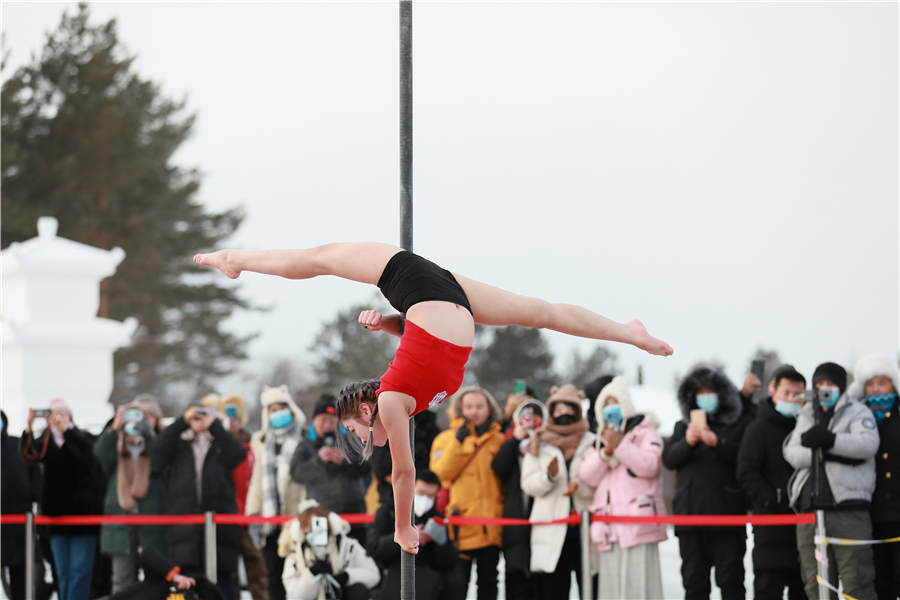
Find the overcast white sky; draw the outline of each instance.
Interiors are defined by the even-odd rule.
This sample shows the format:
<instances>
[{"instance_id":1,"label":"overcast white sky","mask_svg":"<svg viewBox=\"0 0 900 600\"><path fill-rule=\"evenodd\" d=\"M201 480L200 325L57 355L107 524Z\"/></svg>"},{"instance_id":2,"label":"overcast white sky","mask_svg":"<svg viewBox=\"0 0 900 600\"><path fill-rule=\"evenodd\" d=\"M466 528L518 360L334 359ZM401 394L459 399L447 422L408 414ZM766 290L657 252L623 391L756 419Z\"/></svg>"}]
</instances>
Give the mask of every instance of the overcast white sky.
<instances>
[{"instance_id":1,"label":"overcast white sky","mask_svg":"<svg viewBox=\"0 0 900 600\"><path fill-rule=\"evenodd\" d=\"M415 3L414 11L414 154L415 250L448 268L521 293L584 305L618 320L638 317L677 349L674 358L655 358L623 346L616 348L629 376L641 362L650 383L670 388L673 376L701 359L720 358L738 381L757 345L774 348L808 375L819 361L835 360L849 368L866 352L898 353L898 10L892 3L802 4ZM398 243L398 12L396 2L243 4L95 3L95 19L118 18L123 43L138 56L135 67L173 97L185 96L198 117L195 134L175 159L204 173L200 199L215 210L242 204L249 215L233 244L245 248L302 247L338 240L375 240ZM276 355L303 358L319 325L339 308L370 298L373 289L332 279L295 282L247 274L238 279L249 298L276 307L270 313L233 318L234 330L263 332L250 348L252 372ZM21 3L3 2L3 27L13 66L26 60L71 3ZM594 344L550 332L551 345L562 358Z\"/></svg>"}]
</instances>

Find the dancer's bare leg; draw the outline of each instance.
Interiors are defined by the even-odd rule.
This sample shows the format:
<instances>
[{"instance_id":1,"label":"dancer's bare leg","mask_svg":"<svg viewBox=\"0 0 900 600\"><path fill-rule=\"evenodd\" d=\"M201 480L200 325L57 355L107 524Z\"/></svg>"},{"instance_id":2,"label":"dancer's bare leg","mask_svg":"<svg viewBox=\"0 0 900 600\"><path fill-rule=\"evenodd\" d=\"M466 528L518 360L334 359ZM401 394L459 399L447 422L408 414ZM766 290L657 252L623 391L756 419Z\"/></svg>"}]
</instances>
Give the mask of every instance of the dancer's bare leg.
<instances>
[{"instance_id":1,"label":"dancer's bare leg","mask_svg":"<svg viewBox=\"0 0 900 600\"><path fill-rule=\"evenodd\" d=\"M497 326L514 325L549 329L580 337L606 340L630 344L653 354L667 356L673 353L671 346L662 340L652 337L640 321L634 320L624 323L617 322L577 305L553 303L544 300L519 295L454 273L455 277L462 287L470 303L476 323Z\"/></svg>"},{"instance_id":2,"label":"dancer's bare leg","mask_svg":"<svg viewBox=\"0 0 900 600\"><path fill-rule=\"evenodd\" d=\"M393 245L371 242L359 243L333 243L307 249L287 250L221 250L211 253L194 255L194 261L198 264L217 268L232 279L238 277L242 271L248 271L279 276L292 279L303 279L324 275L332 275L364 283L376 285L389 259L402 249Z\"/></svg>"}]
</instances>

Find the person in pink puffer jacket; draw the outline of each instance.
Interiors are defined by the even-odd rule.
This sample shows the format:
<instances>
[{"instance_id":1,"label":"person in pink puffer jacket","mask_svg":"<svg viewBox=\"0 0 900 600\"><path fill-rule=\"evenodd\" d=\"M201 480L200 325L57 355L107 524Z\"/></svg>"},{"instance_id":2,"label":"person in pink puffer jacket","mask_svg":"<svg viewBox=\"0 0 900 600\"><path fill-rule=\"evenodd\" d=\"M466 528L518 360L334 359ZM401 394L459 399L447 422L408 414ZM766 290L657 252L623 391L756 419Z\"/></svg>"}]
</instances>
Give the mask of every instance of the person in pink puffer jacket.
<instances>
[{"instance_id":1,"label":"person in pink puffer jacket","mask_svg":"<svg viewBox=\"0 0 900 600\"><path fill-rule=\"evenodd\" d=\"M623 515L665 515L661 487L661 457L663 445L652 415L636 413L624 378L618 375L599 393L594 406L595 414L601 433L595 446L587 451L578 471L579 478L596 489L591 509L594 514ZM594 550L598 552L599 574L599 598L663 598L658 542L667 538L665 525L593 522L590 531Z\"/></svg>"}]
</instances>

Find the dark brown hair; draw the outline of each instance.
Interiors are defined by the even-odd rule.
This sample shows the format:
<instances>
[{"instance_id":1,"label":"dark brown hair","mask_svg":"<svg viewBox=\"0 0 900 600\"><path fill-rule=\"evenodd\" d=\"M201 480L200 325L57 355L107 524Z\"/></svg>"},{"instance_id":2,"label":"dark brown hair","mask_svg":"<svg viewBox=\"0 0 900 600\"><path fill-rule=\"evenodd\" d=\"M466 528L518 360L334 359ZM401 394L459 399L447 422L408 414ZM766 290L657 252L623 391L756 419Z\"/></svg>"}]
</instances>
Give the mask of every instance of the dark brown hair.
<instances>
[{"instance_id":1,"label":"dark brown hair","mask_svg":"<svg viewBox=\"0 0 900 600\"><path fill-rule=\"evenodd\" d=\"M380 386L380 381L376 379L370 379L351 383L344 386L339 393L335 408L338 421L359 417L361 403L367 403L373 405L372 415L369 424L369 434L362 452L363 460L368 460L374 451L373 434L373 429L378 410L377 399L377 393Z\"/></svg>"}]
</instances>

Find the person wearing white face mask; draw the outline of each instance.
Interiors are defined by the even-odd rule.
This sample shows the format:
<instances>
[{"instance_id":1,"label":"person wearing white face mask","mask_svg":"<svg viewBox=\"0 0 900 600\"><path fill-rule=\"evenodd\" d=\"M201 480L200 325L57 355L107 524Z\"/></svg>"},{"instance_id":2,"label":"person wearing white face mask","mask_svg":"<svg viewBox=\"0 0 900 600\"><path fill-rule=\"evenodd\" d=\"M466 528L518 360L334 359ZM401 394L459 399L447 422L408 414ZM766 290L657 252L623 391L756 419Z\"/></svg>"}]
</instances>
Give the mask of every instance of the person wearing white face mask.
<instances>
[{"instance_id":1,"label":"person wearing white face mask","mask_svg":"<svg viewBox=\"0 0 900 600\"><path fill-rule=\"evenodd\" d=\"M874 457L879 445L879 435L872 412L865 405L846 395L847 373L840 365L829 362L817 366L812 378L813 386L818 390L829 390L830 398L821 402L807 401L802 406L794 429L784 445L784 457L796 470L789 484L791 506L799 512L823 510L826 536L871 540L872 526L869 508L875 484L875 466ZM839 577L844 593L855 598L866 599L875 598L873 557L871 545L854 546L828 545L829 580L835 586ZM797 525L797 544L807 597L817 597L818 589L814 537L815 524Z\"/></svg>"},{"instance_id":2,"label":"person wearing white face mask","mask_svg":"<svg viewBox=\"0 0 900 600\"><path fill-rule=\"evenodd\" d=\"M459 576L457 565L457 552L448 534L443 515L435 509L435 502L440 486L439 478L431 470L419 470L416 474L413 503L414 524L419 534L419 550L415 562L415 575L416 597L440 600L452 600L464 597L466 592L464 583ZM381 568L386 570L381 598L399 598L401 577L400 568L401 549L394 541L395 508L392 497L377 510L368 534L367 550Z\"/></svg>"},{"instance_id":3,"label":"person wearing white face mask","mask_svg":"<svg viewBox=\"0 0 900 600\"><path fill-rule=\"evenodd\" d=\"M793 430L804 398L806 379L790 365L782 365L775 370L768 384L768 397L759 404L759 412L745 432L737 459L737 477L748 498L752 512L756 514L792 514L788 499L787 488L793 469L784 458L782 451L783 442ZM796 540L796 526L754 527L753 567L754 571L754 597L759 598L781 598L787 586L790 600L806 599L801 575Z\"/></svg>"},{"instance_id":4,"label":"person wearing white face mask","mask_svg":"<svg viewBox=\"0 0 900 600\"><path fill-rule=\"evenodd\" d=\"M746 512L746 501L735 475L737 456L744 432L752 417L744 409L738 390L723 372L707 367L697 367L683 380L678 391L678 400L684 418L675 425L672 436L666 441L663 451L663 463L668 469L676 471L676 489L673 506L673 514L703 515L708 514L741 514ZM746 550L745 527L701 527L677 526L673 529L678 538L682 562L681 573L686 598L708 598L710 591L710 570L715 568L715 579L724 600L745 599L743 556Z\"/></svg>"},{"instance_id":5,"label":"person wearing white face mask","mask_svg":"<svg viewBox=\"0 0 900 600\"><path fill-rule=\"evenodd\" d=\"M304 486L292 480L290 473L290 461L301 441L301 432L306 423L306 417L293 400L286 385L275 387L265 387L260 395L262 430L254 433L251 439L251 447L256 460L247 496L245 511L247 515L272 516L282 514L295 514L299 505L306 497L306 491ZM269 575L268 579L270 600L285 600L286 596L280 575L284 564L284 557L278 554L278 540L281 530L280 526L266 524L261 527L262 540L253 540L261 546Z\"/></svg>"}]
</instances>

